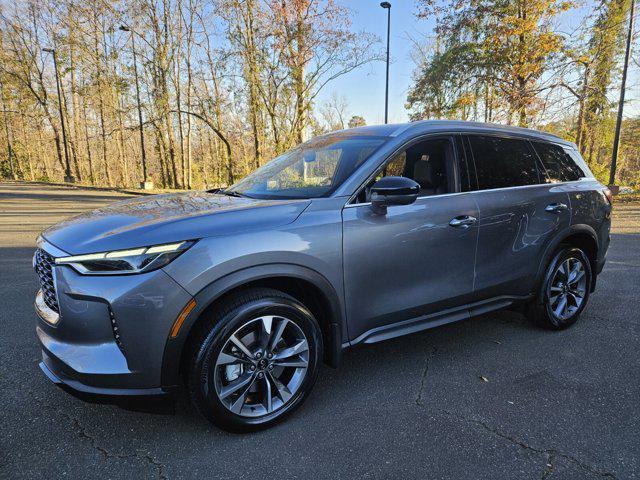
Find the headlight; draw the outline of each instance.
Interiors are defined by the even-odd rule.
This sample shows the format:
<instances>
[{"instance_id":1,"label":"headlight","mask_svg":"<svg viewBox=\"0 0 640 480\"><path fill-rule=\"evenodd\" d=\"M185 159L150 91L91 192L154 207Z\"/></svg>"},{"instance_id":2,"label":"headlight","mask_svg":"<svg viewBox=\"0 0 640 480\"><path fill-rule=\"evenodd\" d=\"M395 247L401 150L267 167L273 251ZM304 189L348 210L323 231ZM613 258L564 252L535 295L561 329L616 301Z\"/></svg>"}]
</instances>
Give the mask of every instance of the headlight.
<instances>
[{"instance_id":1,"label":"headlight","mask_svg":"<svg viewBox=\"0 0 640 480\"><path fill-rule=\"evenodd\" d=\"M70 265L82 274L104 275L109 274L130 274L148 272L165 266L195 243L191 241L183 241L183 242L131 249L56 258L54 262L58 265Z\"/></svg>"}]
</instances>

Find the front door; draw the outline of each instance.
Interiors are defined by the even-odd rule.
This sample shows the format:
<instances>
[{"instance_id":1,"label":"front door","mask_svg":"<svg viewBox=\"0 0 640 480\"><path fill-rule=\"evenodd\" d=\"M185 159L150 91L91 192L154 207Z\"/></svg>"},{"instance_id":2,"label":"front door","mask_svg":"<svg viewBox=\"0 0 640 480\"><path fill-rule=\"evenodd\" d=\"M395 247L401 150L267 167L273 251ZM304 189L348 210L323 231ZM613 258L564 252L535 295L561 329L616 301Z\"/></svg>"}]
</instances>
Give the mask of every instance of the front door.
<instances>
[{"instance_id":1,"label":"front door","mask_svg":"<svg viewBox=\"0 0 640 480\"><path fill-rule=\"evenodd\" d=\"M400 175L412 178L421 185L420 197L411 205L389 207L385 216L372 212L365 190L356 203L346 206L343 211L343 242L345 291L350 339L358 342L373 329L420 317L441 310L466 304L473 292L475 252L478 230L476 222L478 212L472 193L460 192L460 164L457 160L456 149L452 137L438 137L412 144L388 162L380 175Z\"/></svg>"}]
</instances>

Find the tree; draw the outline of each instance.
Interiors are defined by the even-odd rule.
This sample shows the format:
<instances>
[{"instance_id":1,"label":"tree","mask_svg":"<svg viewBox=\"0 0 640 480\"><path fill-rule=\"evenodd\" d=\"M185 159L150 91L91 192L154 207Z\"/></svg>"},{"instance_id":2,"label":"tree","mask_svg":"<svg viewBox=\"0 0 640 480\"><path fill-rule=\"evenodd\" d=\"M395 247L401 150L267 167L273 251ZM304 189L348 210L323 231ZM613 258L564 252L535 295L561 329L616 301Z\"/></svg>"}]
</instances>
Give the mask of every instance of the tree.
<instances>
[{"instance_id":1,"label":"tree","mask_svg":"<svg viewBox=\"0 0 640 480\"><path fill-rule=\"evenodd\" d=\"M528 125L538 106L540 93L549 87L540 82L555 55L563 50L562 36L552 30L554 17L573 6L572 2L564 0L516 0L507 2L492 0L480 0L471 2L420 0L419 17L437 15L436 42L431 54L422 61L414 75L415 84L408 94L408 107L413 109L413 116L443 116L458 115L464 118L477 117L479 103L490 121L496 106L504 106L504 117L507 123L515 121L522 126Z\"/></svg>"},{"instance_id":2,"label":"tree","mask_svg":"<svg viewBox=\"0 0 640 480\"><path fill-rule=\"evenodd\" d=\"M601 4L598 16L593 26L589 43L583 83L584 87L584 95L582 107L583 127L581 126L579 139L581 152L586 155L590 165L597 161L593 155L599 156L600 147L603 142L603 132L601 127L611 115L612 102L606 97L617 69L617 62L622 52L625 29L625 20L628 16L630 5L630 0L610 0Z\"/></svg>"},{"instance_id":3,"label":"tree","mask_svg":"<svg viewBox=\"0 0 640 480\"><path fill-rule=\"evenodd\" d=\"M366 122L363 116L355 115L353 116L352 116L348 123L348 128L353 128L362 126L366 126Z\"/></svg>"},{"instance_id":4,"label":"tree","mask_svg":"<svg viewBox=\"0 0 640 480\"><path fill-rule=\"evenodd\" d=\"M287 82L291 92L294 106L290 132L287 143L301 143L304 139L304 132L310 121L309 114L318 95L327 84L367 63L383 58L376 48L378 38L368 33L351 31L351 12L347 7L341 6L332 0L270 0L273 23L279 44L284 45L284 61L287 72Z\"/></svg>"},{"instance_id":5,"label":"tree","mask_svg":"<svg viewBox=\"0 0 640 480\"><path fill-rule=\"evenodd\" d=\"M345 96L341 96L334 92L330 98L320 109L320 113L329 131L341 130L345 128L345 121L348 104Z\"/></svg>"},{"instance_id":6,"label":"tree","mask_svg":"<svg viewBox=\"0 0 640 480\"><path fill-rule=\"evenodd\" d=\"M379 57L375 36L352 29L353 11L334 0L87 0L27 0L0 5L0 173L10 177L12 169L17 178L63 181L65 161L62 155L61 114L68 126L72 170L79 181L97 185L129 187L142 182L141 151L143 142L149 181L162 188L208 188L226 186L305 138L321 108L317 103L318 94L336 79ZM51 56L42 52L42 47L56 48L60 76L62 113L58 110L55 78ZM137 90L140 94L141 120L138 115ZM341 112L340 127L348 117ZM132 48L134 40L136 53L135 65Z\"/></svg>"}]
</instances>

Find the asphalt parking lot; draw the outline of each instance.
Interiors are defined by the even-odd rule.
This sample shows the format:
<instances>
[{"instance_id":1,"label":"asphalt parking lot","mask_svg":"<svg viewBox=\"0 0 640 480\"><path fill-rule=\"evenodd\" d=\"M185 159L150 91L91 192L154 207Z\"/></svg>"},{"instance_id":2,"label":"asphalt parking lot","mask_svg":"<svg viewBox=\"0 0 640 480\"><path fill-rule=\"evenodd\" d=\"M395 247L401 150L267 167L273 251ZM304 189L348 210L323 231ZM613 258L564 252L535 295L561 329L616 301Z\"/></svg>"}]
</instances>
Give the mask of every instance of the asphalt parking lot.
<instances>
[{"instance_id":1,"label":"asphalt parking lot","mask_svg":"<svg viewBox=\"0 0 640 480\"><path fill-rule=\"evenodd\" d=\"M270 430L245 436L221 432L198 416L184 399L147 406L147 412L82 402L53 386L38 369L40 355L34 332L33 298L38 284L30 264L36 236L45 227L67 216L123 198L117 193L0 182L0 478L312 478L545 479L640 478L640 202L616 205L613 231L607 266L598 280L598 288L579 323L564 332L547 332L533 327L519 314L506 310L376 345L359 347L347 352L339 370L323 368L310 400L286 422Z\"/></svg>"}]
</instances>

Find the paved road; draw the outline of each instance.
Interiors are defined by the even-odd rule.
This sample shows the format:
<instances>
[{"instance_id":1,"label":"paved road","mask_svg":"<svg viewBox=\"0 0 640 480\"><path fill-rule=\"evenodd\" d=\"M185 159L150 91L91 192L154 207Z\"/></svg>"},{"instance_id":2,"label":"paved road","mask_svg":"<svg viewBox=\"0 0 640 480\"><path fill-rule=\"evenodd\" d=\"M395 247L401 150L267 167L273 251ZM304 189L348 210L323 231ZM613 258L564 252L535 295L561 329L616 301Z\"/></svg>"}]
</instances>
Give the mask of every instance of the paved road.
<instances>
[{"instance_id":1,"label":"paved road","mask_svg":"<svg viewBox=\"0 0 640 480\"><path fill-rule=\"evenodd\" d=\"M347 352L340 370L323 369L310 400L287 422L268 431L250 435L233 435L219 431L202 420L182 398L174 404L150 405L148 414L116 407L83 403L51 385L38 370L39 353L34 334L32 300L38 284L30 266L34 238L43 227L71 214L121 198L116 194L0 183L0 191L0 437L0 478L196 478L433 478L470 479L489 478L534 479L637 478L640 472L640 205L619 206L608 265L599 280L599 287L581 321L568 331L553 333L536 329L514 312L501 312Z\"/></svg>"}]
</instances>

